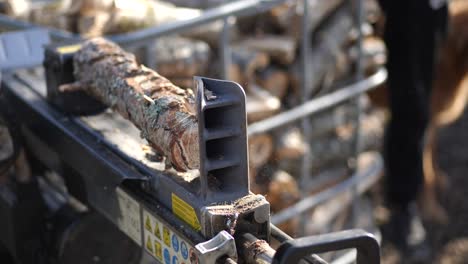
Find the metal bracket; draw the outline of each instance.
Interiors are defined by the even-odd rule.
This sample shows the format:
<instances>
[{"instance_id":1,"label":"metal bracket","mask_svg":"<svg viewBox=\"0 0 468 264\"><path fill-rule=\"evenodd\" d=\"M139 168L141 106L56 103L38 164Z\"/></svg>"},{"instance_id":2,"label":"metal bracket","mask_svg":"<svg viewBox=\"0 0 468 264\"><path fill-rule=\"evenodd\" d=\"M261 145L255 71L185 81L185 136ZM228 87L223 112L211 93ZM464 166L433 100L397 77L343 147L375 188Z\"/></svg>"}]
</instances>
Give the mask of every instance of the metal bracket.
<instances>
[{"instance_id":1,"label":"metal bracket","mask_svg":"<svg viewBox=\"0 0 468 264\"><path fill-rule=\"evenodd\" d=\"M236 261L238 257L237 252L235 241L233 237L229 233L225 231L221 231L221 232L211 239L205 242L200 243L195 246L195 251L198 257L199 263L216 263L217 259L223 256L227 256Z\"/></svg>"},{"instance_id":2,"label":"metal bracket","mask_svg":"<svg viewBox=\"0 0 468 264\"><path fill-rule=\"evenodd\" d=\"M200 77L193 77L197 88L197 104L199 131L200 167L201 193L204 200L211 203L233 201L249 194L248 159L248 150L247 148L245 94L241 86L237 83Z\"/></svg>"},{"instance_id":3,"label":"metal bracket","mask_svg":"<svg viewBox=\"0 0 468 264\"><path fill-rule=\"evenodd\" d=\"M0 35L0 70L10 70L19 68L34 67L42 64L44 56L44 46L50 42L49 33L47 30L41 29L32 29L23 31L4 33Z\"/></svg>"},{"instance_id":4,"label":"metal bracket","mask_svg":"<svg viewBox=\"0 0 468 264\"><path fill-rule=\"evenodd\" d=\"M375 237L371 234L362 230L348 230L338 232L308 237L300 238L293 240L289 240L281 244L276 253L273 262L274 264L299 263L300 260L316 253L321 253L346 249L357 248L357 255L356 264L380 264L380 248L378 242Z\"/></svg>"}]
</instances>

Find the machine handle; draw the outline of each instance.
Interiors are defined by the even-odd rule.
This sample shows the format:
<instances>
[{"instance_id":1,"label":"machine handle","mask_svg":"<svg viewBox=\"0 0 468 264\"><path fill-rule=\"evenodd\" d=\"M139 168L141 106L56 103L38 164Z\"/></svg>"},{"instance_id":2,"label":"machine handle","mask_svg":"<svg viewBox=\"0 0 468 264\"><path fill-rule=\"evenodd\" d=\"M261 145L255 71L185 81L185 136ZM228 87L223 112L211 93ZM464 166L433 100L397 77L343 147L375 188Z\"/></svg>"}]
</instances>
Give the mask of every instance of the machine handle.
<instances>
[{"instance_id":1,"label":"machine handle","mask_svg":"<svg viewBox=\"0 0 468 264\"><path fill-rule=\"evenodd\" d=\"M300 238L283 242L274 255L273 263L275 264L298 263L302 259L312 254L353 248L357 249L357 255L356 264L380 264L380 248L378 242L375 237L371 234L362 230L355 229L314 236Z\"/></svg>"}]
</instances>

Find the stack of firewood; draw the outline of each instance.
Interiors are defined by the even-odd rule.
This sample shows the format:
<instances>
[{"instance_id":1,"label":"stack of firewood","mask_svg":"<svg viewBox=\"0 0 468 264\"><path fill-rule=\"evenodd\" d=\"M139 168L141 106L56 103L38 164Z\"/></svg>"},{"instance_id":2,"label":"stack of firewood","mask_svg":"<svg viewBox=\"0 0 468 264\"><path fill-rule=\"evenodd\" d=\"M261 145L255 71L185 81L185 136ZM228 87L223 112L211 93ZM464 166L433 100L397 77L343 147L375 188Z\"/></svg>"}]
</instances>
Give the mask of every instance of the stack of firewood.
<instances>
[{"instance_id":1,"label":"stack of firewood","mask_svg":"<svg viewBox=\"0 0 468 264\"><path fill-rule=\"evenodd\" d=\"M340 0L309 1L309 6L303 6L302 1L288 1L262 14L238 18L231 30L231 64L228 71L229 78L243 86L247 95L247 115L249 123L257 122L298 105L302 102L334 91L339 87L352 82L358 53L356 47L357 33L350 1ZM272 205L273 211L278 211L300 200L297 178L301 175L301 164L304 154L309 153L311 161L309 174L314 175L330 168L347 168L348 158L354 154L355 123L356 109L350 101L330 110L310 117L311 131L305 135L299 123L275 131L254 136L249 139L250 169L253 191L265 194ZM88 37L127 32L143 28L195 17L201 14L204 8L228 2L224 0L173 0L169 3L158 0L62 0L41 6L32 5L26 0L4 0L7 4L6 10L9 15L43 25L56 27ZM183 88L192 88L192 77L196 75L219 77L220 62L218 40L222 24L215 22L176 36L160 37L152 48L155 54L156 70L176 85ZM385 50L382 41L375 36L371 23L377 23L375 7L368 4L367 22L362 25L364 37L363 49L365 74L371 74L385 62ZM361 151L379 148L382 136L383 118L367 104L362 122ZM310 54L307 77L310 85L305 92L301 88L301 41L302 37L311 38ZM309 10L310 35L301 36L301 21L305 9ZM289 232L294 233L293 226L284 226ZM144 62L145 56L136 54L138 59Z\"/></svg>"}]
</instances>

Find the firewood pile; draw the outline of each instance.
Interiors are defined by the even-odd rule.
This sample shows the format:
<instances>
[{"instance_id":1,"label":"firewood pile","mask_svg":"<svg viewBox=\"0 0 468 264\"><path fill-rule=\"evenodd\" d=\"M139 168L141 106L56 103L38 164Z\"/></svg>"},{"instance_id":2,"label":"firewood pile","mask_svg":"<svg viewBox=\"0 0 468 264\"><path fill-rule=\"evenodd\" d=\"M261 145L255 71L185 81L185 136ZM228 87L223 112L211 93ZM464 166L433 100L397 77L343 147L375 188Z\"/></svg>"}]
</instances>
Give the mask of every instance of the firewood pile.
<instances>
[{"instance_id":1,"label":"firewood pile","mask_svg":"<svg viewBox=\"0 0 468 264\"><path fill-rule=\"evenodd\" d=\"M331 92L353 82L357 58L357 33L350 1L342 0L309 1L309 6L303 6L302 1L287 1L264 13L246 17L237 17L231 32L231 64L228 70L229 78L243 86L247 95L247 115L249 123L257 122L300 104L305 99L312 99ZM311 156L310 175L316 175L326 170L335 169L341 173L348 165L348 158L353 155L356 109L352 101L310 117L311 131L305 135L299 123L267 133L254 136L249 139L250 172L253 192L266 194L274 212L290 206L300 199L298 181L301 174L301 159L308 151ZM172 0L168 2L157 0L62 0L34 6L27 0L4 0L7 14L16 18L81 34L84 38L128 32L200 16L204 9L229 2L225 0ZM159 38L152 47L157 65L155 70L175 85L188 90L192 87L192 76L197 75L219 78L221 65L218 44L219 34L223 25L219 22L213 22L188 32ZM378 22L379 12L374 1L368 0L365 5L365 23L361 24L363 35L363 62L365 74L370 75L385 63L385 49L382 40L377 37L373 26ZM383 114L374 110L363 97L365 111L361 122L361 151L380 149L383 132ZM301 90L301 37L310 37L311 41L308 79L311 84L305 96ZM306 7L310 14L309 22L312 36L301 36L301 19ZM294 224L289 223L282 227L290 233L294 233ZM177 156L169 150L172 157L180 167L188 166L177 162ZM137 60L143 61L145 55L136 51Z\"/></svg>"}]
</instances>

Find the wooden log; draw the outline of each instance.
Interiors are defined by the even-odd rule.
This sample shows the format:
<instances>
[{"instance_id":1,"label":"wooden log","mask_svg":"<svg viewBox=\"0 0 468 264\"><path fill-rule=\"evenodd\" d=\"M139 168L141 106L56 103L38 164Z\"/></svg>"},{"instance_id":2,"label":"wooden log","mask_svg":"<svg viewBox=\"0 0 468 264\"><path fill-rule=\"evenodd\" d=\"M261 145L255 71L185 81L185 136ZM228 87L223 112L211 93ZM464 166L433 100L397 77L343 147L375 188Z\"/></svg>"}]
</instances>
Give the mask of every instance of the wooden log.
<instances>
[{"instance_id":1,"label":"wooden log","mask_svg":"<svg viewBox=\"0 0 468 264\"><path fill-rule=\"evenodd\" d=\"M304 155L307 151L308 145L305 141L300 129L297 127L293 127L288 129L282 130L276 135L277 140L275 145L274 160L287 160L298 159Z\"/></svg>"},{"instance_id":2,"label":"wooden log","mask_svg":"<svg viewBox=\"0 0 468 264\"><path fill-rule=\"evenodd\" d=\"M362 44L362 50L363 60L362 62L364 71L366 75L373 74L379 68L384 66L387 60L386 53L386 49L385 44L381 38L373 36L369 36L364 38ZM355 61L358 59L357 48L358 47L354 46L349 50L350 61Z\"/></svg>"},{"instance_id":3,"label":"wooden log","mask_svg":"<svg viewBox=\"0 0 468 264\"><path fill-rule=\"evenodd\" d=\"M276 171L273 175L271 180L268 186L268 192L266 193L266 197L270 204L272 212L278 212L294 204L299 201L300 197L300 191L298 185L296 181L292 176L287 173L283 171ZM297 231L298 223L298 218L294 218L278 225L282 230L289 234L293 234Z\"/></svg>"},{"instance_id":4,"label":"wooden log","mask_svg":"<svg viewBox=\"0 0 468 264\"><path fill-rule=\"evenodd\" d=\"M162 75L171 80L176 79L192 78L197 75L202 76L206 75L209 62L210 62L211 52L210 48L206 42L173 36L169 37L163 37L159 38L155 45L154 50L156 57L156 70Z\"/></svg>"},{"instance_id":5,"label":"wooden log","mask_svg":"<svg viewBox=\"0 0 468 264\"><path fill-rule=\"evenodd\" d=\"M310 148L312 153L311 156L312 171L319 171L325 167L339 163L346 163L348 158L354 155L353 148L353 141L355 136L354 129L355 129L352 123L348 123L337 128L334 134L325 135L319 139L313 141ZM372 150L381 150L384 131L383 129L384 115L383 111L377 111L373 113L364 115L361 124L361 143L359 152L362 152Z\"/></svg>"},{"instance_id":6,"label":"wooden log","mask_svg":"<svg viewBox=\"0 0 468 264\"><path fill-rule=\"evenodd\" d=\"M318 94L326 76L331 71L335 71L340 63L340 52L347 42L348 40L348 34L353 25L352 19L347 9L340 9L323 25L319 31L314 34L314 40L310 49L309 67L310 71L307 76L310 85L307 92L309 96L312 96ZM301 85L300 73L301 65L298 63L292 66L290 72L292 89L296 94L301 95L300 83ZM296 104L300 102L301 96L297 98L290 98ZM349 65L345 63L344 66Z\"/></svg>"},{"instance_id":7,"label":"wooden log","mask_svg":"<svg viewBox=\"0 0 468 264\"><path fill-rule=\"evenodd\" d=\"M249 163L252 168L258 168L266 164L268 160L269 160L273 153L273 139L271 135L267 134L260 134L248 138L248 142L249 156Z\"/></svg>"},{"instance_id":8,"label":"wooden log","mask_svg":"<svg viewBox=\"0 0 468 264\"><path fill-rule=\"evenodd\" d=\"M5 14L7 15L15 18L24 19L28 17L31 8L31 4L29 1L25 0L4 0L3 2Z\"/></svg>"},{"instance_id":9,"label":"wooden log","mask_svg":"<svg viewBox=\"0 0 468 264\"><path fill-rule=\"evenodd\" d=\"M246 104L247 118L249 123L253 122L258 121L271 116L280 111L281 105L280 100L276 97L270 94L269 92L254 85L251 85L249 88L246 100Z\"/></svg>"},{"instance_id":10,"label":"wooden log","mask_svg":"<svg viewBox=\"0 0 468 264\"><path fill-rule=\"evenodd\" d=\"M82 14L78 17L77 22L77 32L86 38L90 38L105 35L108 30L111 19L111 13L104 11L94 10Z\"/></svg>"},{"instance_id":11,"label":"wooden log","mask_svg":"<svg viewBox=\"0 0 468 264\"><path fill-rule=\"evenodd\" d=\"M247 48L240 45L233 45L231 52L231 64L229 68L229 73L230 79L240 84L247 90L249 89L249 84L254 80L256 71L263 69L269 65L270 61L267 53L261 52Z\"/></svg>"},{"instance_id":12,"label":"wooden log","mask_svg":"<svg viewBox=\"0 0 468 264\"><path fill-rule=\"evenodd\" d=\"M277 212L292 205L300 199L300 193L298 185L295 179L291 175L286 172L282 171L276 171L272 176L271 180L268 186L268 191L266 195L268 201L270 202L272 211Z\"/></svg>"},{"instance_id":13,"label":"wooden log","mask_svg":"<svg viewBox=\"0 0 468 264\"><path fill-rule=\"evenodd\" d=\"M273 66L269 66L264 69L257 72L256 77L256 83L261 87L267 90L274 96L280 99L280 100L284 98L287 92L289 84L289 77L286 71L277 67Z\"/></svg>"},{"instance_id":14,"label":"wooden log","mask_svg":"<svg viewBox=\"0 0 468 264\"><path fill-rule=\"evenodd\" d=\"M297 41L289 36L279 35L262 35L264 36L250 37L245 39L240 42L239 45L240 46L259 51L263 52L269 55L272 61L284 65L290 65L295 59L296 53Z\"/></svg>"},{"instance_id":15,"label":"wooden log","mask_svg":"<svg viewBox=\"0 0 468 264\"><path fill-rule=\"evenodd\" d=\"M83 89L92 96L111 107L138 127L141 131L141 135L160 153L166 156L175 168L180 171L199 168L198 127L195 113L193 92L182 89L174 85L156 72L137 63L134 56L124 51L114 43L101 38L95 38L85 42L82 47L74 56L74 72L76 83L64 86L62 90L73 89Z\"/></svg>"},{"instance_id":16,"label":"wooden log","mask_svg":"<svg viewBox=\"0 0 468 264\"><path fill-rule=\"evenodd\" d=\"M64 1L50 3L44 4L40 4L32 5L30 9L26 19L32 23L44 26L51 27L67 31L71 31L74 29L76 21L74 16L70 15L68 12L70 5L71 4Z\"/></svg>"},{"instance_id":17,"label":"wooden log","mask_svg":"<svg viewBox=\"0 0 468 264\"><path fill-rule=\"evenodd\" d=\"M348 158L354 155L353 149L354 127L351 119L346 119L346 123L338 124L328 132L317 135L309 139L310 144L309 148L311 157L310 163L311 167L309 174L317 174L332 167L338 167L347 166ZM363 115L361 126L361 145L359 151L381 150L384 131L385 112L380 110L376 110ZM301 175L301 169L302 157L292 158L288 159L274 159L275 162L279 168L295 176ZM313 127L321 127L318 121ZM332 125L332 122L325 125ZM323 120L327 120L325 115Z\"/></svg>"}]
</instances>

